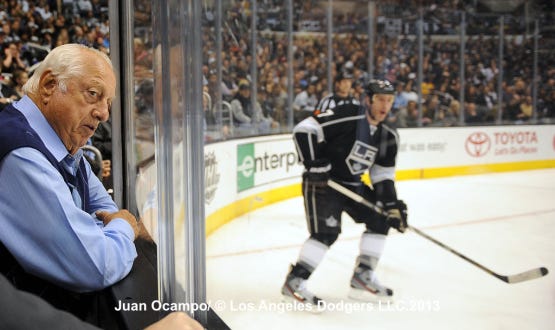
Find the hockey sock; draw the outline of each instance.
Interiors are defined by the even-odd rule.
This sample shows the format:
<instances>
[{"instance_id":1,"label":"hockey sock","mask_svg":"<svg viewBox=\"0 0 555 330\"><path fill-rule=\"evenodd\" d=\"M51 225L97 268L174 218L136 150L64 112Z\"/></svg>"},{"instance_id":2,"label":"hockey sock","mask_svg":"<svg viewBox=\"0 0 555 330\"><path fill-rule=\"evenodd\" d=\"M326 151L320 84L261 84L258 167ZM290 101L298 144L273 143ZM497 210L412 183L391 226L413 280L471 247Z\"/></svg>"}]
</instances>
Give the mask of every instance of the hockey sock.
<instances>
[{"instance_id":1,"label":"hockey sock","mask_svg":"<svg viewBox=\"0 0 555 330\"><path fill-rule=\"evenodd\" d=\"M385 245L386 239L386 235L373 233L369 232L363 232L360 242L360 254L357 258L357 264L361 264L366 266L374 270L376 269L380 258L383 252Z\"/></svg>"},{"instance_id":2,"label":"hockey sock","mask_svg":"<svg viewBox=\"0 0 555 330\"><path fill-rule=\"evenodd\" d=\"M301 249L297 264L293 267L292 272L294 275L302 278L307 279L314 270L319 264L330 247L312 238L306 240Z\"/></svg>"}]
</instances>

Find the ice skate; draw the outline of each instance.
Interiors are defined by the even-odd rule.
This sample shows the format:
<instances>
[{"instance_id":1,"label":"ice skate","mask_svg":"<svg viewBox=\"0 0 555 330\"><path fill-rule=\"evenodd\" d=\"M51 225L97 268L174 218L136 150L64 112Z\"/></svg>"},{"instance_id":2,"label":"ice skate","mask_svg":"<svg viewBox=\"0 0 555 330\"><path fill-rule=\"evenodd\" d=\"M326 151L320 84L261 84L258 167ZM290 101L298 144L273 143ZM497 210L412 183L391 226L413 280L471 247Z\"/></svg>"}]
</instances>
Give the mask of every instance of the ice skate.
<instances>
[{"instance_id":1,"label":"ice skate","mask_svg":"<svg viewBox=\"0 0 555 330\"><path fill-rule=\"evenodd\" d=\"M357 266L351 279L351 290L348 296L352 299L366 301L376 301L389 300L393 295L393 290L384 286L380 283L372 270L368 267L367 267L361 265Z\"/></svg>"},{"instance_id":2,"label":"ice skate","mask_svg":"<svg viewBox=\"0 0 555 330\"><path fill-rule=\"evenodd\" d=\"M306 280L296 276L289 274L286 279L281 291L283 296L287 301L292 299L300 303L307 304L311 304L317 306L320 299L306 288Z\"/></svg>"}]
</instances>

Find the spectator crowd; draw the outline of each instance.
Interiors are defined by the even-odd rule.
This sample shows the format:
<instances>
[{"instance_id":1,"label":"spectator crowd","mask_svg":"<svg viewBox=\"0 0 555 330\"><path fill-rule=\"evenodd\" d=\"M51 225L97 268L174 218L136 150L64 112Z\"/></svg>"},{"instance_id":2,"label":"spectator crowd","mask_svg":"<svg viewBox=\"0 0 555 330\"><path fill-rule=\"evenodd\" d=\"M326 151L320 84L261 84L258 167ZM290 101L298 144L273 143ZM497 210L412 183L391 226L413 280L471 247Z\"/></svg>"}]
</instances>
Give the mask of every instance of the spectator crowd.
<instances>
[{"instance_id":1,"label":"spectator crowd","mask_svg":"<svg viewBox=\"0 0 555 330\"><path fill-rule=\"evenodd\" d=\"M19 98L21 94L20 87L26 80L28 74L32 73L36 64L42 60L51 49L59 45L70 43L79 43L99 49L107 54L109 50L109 35L108 0L40 0L36 1L22 0L0 0L0 52L2 69L1 82L2 86L0 98L0 107Z\"/></svg>"},{"instance_id":2,"label":"spectator crowd","mask_svg":"<svg viewBox=\"0 0 555 330\"><path fill-rule=\"evenodd\" d=\"M386 4L376 3L377 26L388 17L404 17L400 30L394 36L379 29L374 44L374 65L372 77L389 79L397 88L397 102L388 121L398 127L472 125L494 123L500 118L505 123L523 123L532 120L534 39L523 17L507 15L504 43L502 90L498 94L499 62L498 13L480 13L484 8L459 1L448 1L437 4L433 1L412 1L400 3L393 1ZM294 3L293 49L294 95L293 110L311 108L298 102L322 98L329 92L327 78L327 38L325 31L326 1L308 1ZM258 6L256 61L259 103L267 105L264 110L285 128L288 122L287 81L287 35L274 31L283 31L286 21L285 10L279 2L271 1ZM250 30L252 13L249 1L237 1L224 10L222 64L224 100L231 101L237 91L238 80L251 79L252 51ZM331 46L333 59L332 76L339 70L350 69L355 77L352 93L358 96L362 85L368 78L368 43L366 21L367 9L344 12L334 7L333 23L334 33ZM551 123L555 115L555 55L550 51L555 45L555 37L547 34L540 36L539 44L536 119ZM209 82L208 91L212 96L216 90L216 64L213 9L205 8L203 25L205 32L203 41L205 64L203 71ZM424 28L422 84L418 86L418 43L415 25L421 4L423 8ZM467 22L464 58L464 80L461 80L461 47L458 22L461 12L467 12ZM555 22L554 12L534 6L539 23L548 26ZM314 29L300 22L309 20L317 21L320 28ZM306 115L294 113L295 122ZM502 114L498 113L499 102L502 104Z\"/></svg>"},{"instance_id":3,"label":"spectator crowd","mask_svg":"<svg viewBox=\"0 0 555 330\"><path fill-rule=\"evenodd\" d=\"M538 62L537 106L533 114L533 60L534 40L522 16L508 15L504 47L502 89L499 96L498 80L500 71L497 14L486 10L477 2L471 3L454 0L442 2L413 0L407 2L391 1L376 4L375 18L378 28L374 45L373 77L388 79L397 86L397 97L389 122L398 127L427 126L445 126L493 123L500 117L504 122L523 123L533 118L551 123L555 115L555 55L551 50L555 45L555 36L541 34ZM325 33L327 1L293 1L293 59L294 87L292 97L288 97L288 38L283 32L286 26L286 9L281 1L263 1L258 4L258 35L254 59L251 42L251 1L224 1L221 65L222 81L217 80L215 26L216 13L209 4L203 7L203 50L206 105L207 125L214 125L219 117L215 95L220 91L224 102L234 105L233 112L240 114L239 105L247 105L239 84L252 81L252 63L256 61L256 103L253 108L265 132L289 129L289 106L294 110L294 122L304 118L328 92L328 38ZM36 65L50 49L65 43L81 43L109 53L108 0L1 0L0 5L0 49L2 68L0 96L0 107L19 99L21 87ZM342 10L335 5L333 17L332 60L331 74L333 78L338 70L350 69L355 77L351 93L360 97L362 86L369 76L368 63L367 11L356 7ZM134 13L136 34L134 58L137 87L137 112L146 114L153 97L139 94L142 90L152 94L152 37L149 0L136 0ZM422 13L425 33L421 85L417 83L418 61L418 41L415 36L418 13ZM464 58L464 81L460 78L461 61L458 19L461 12L467 13L467 22ZM555 20L553 9L537 6L531 8L542 26L552 25ZM384 22L401 18L400 29L391 35ZM239 126L251 119L231 117L229 124ZM502 103L502 115L497 107Z\"/></svg>"}]
</instances>

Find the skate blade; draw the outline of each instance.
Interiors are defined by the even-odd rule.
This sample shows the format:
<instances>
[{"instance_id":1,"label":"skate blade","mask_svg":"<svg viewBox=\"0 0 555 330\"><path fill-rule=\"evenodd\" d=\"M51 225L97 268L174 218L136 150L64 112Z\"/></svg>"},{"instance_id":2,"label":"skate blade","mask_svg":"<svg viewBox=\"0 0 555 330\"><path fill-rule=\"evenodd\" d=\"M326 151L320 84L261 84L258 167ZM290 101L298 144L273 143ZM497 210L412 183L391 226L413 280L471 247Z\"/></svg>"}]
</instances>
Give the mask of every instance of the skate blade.
<instances>
[{"instance_id":1,"label":"skate blade","mask_svg":"<svg viewBox=\"0 0 555 330\"><path fill-rule=\"evenodd\" d=\"M349 293L348 296L349 298L354 300L366 302L376 302L374 303L383 302L390 302L393 300L393 296L382 295L378 295L368 291L367 290L351 288Z\"/></svg>"},{"instance_id":2,"label":"skate blade","mask_svg":"<svg viewBox=\"0 0 555 330\"><path fill-rule=\"evenodd\" d=\"M307 312L313 314L321 314L324 310L320 307L317 305L306 302L301 302L294 298L290 296L284 295L282 295L282 302L288 305L292 311L298 311Z\"/></svg>"}]
</instances>

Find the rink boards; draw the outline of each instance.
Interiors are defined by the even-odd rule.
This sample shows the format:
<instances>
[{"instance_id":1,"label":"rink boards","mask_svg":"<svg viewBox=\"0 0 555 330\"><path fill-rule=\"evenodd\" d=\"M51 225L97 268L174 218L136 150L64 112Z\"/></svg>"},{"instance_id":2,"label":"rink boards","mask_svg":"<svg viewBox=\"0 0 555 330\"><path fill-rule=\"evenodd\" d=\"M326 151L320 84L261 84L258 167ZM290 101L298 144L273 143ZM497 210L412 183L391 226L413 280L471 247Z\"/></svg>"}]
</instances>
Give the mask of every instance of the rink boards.
<instances>
[{"instance_id":1,"label":"rink boards","mask_svg":"<svg viewBox=\"0 0 555 330\"><path fill-rule=\"evenodd\" d=\"M409 180L484 173L524 170L555 167L555 126L523 126L515 126L399 129L400 141L396 174L397 180ZM234 140L205 145L205 195L207 223L207 234L211 233L222 225L239 216L266 205L300 195L300 178L303 168L297 160L295 147L290 135L288 134Z\"/></svg>"}]
</instances>

